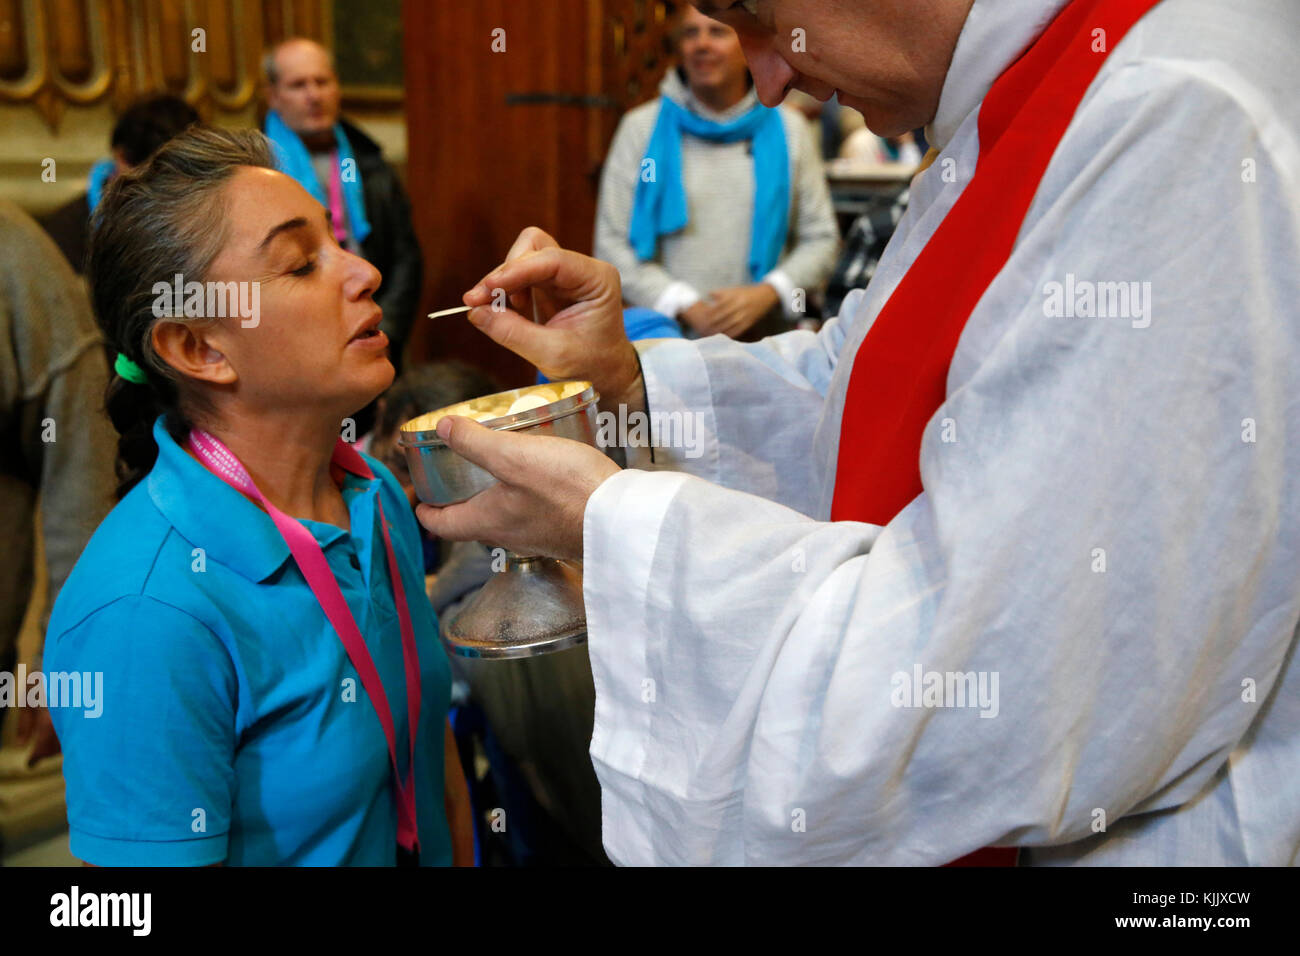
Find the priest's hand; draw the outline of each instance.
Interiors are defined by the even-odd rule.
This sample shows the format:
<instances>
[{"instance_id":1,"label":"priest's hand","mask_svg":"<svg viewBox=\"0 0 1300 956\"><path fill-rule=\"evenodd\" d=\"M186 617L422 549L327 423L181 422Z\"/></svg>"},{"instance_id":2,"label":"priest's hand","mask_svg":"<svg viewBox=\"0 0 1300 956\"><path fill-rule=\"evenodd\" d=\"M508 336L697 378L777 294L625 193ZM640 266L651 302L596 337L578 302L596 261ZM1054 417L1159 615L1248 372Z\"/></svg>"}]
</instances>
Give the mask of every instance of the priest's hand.
<instances>
[{"instance_id":1,"label":"priest's hand","mask_svg":"<svg viewBox=\"0 0 1300 956\"><path fill-rule=\"evenodd\" d=\"M453 451L490 472L500 482L461 503L442 507L420 504L416 512L418 520L432 535L449 540L476 540L523 554L581 560L583 549L583 521L588 498L605 479L618 472L620 468L598 449L577 441L551 436L528 435L489 429L467 417L449 416L439 422L437 433Z\"/></svg>"},{"instance_id":2,"label":"priest's hand","mask_svg":"<svg viewBox=\"0 0 1300 956\"><path fill-rule=\"evenodd\" d=\"M522 356L553 380L578 379L591 381L601 396L601 406L611 410L624 403L632 410L643 410L642 388L636 352L626 335L622 315L621 284L617 270L610 264L561 248L546 232L531 226L519 235L504 261L462 297L465 304L473 307L468 320L499 344Z\"/></svg>"}]
</instances>

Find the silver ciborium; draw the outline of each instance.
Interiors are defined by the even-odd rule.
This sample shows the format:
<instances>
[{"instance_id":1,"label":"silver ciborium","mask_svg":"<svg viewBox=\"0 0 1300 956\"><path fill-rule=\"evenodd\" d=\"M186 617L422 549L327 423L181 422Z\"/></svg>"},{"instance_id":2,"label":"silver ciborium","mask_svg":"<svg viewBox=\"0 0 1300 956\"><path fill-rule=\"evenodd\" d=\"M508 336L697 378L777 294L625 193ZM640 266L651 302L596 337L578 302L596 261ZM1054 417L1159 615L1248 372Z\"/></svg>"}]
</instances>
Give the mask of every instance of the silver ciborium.
<instances>
[{"instance_id":1,"label":"silver ciborium","mask_svg":"<svg viewBox=\"0 0 1300 956\"><path fill-rule=\"evenodd\" d=\"M441 623L441 637L451 653L472 658L522 658L562 650L587 639L580 563L505 551L504 565L457 616ZM469 416L490 429L569 438L596 446L597 393L588 381L565 381L519 388L474 399L427 413L405 423L399 430L398 444L404 451L418 499L439 506L462 502L497 482L491 474L452 451L436 433L437 421L449 415Z\"/></svg>"}]
</instances>

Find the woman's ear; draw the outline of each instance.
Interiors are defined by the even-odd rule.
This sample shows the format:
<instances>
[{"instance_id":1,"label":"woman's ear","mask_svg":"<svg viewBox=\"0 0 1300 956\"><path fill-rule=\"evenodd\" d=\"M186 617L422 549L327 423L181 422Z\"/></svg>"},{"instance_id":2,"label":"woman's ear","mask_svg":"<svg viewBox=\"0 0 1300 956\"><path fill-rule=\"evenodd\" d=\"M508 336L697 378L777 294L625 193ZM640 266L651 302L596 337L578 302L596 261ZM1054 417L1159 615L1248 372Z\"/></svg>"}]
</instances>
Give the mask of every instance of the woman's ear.
<instances>
[{"instance_id":1,"label":"woman's ear","mask_svg":"<svg viewBox=\"0 0 1300 956\"><path fill-rule=\"evenodd\" d=\"M206 328L187 323L164 320L156 323L151 332L152 344L159 357L179 373L189 378L219 384L232 384L238 379L238 375L225 356L208 337Z\"/></svg>"}]
</instances>

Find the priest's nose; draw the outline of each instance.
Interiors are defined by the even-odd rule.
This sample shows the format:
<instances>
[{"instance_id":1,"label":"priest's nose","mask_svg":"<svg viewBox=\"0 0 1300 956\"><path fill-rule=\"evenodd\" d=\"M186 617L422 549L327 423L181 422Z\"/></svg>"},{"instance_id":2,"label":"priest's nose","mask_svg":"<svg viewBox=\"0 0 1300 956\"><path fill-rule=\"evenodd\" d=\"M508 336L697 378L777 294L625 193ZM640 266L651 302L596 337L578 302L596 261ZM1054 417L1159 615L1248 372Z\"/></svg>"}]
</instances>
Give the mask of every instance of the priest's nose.
<instances>
[{"instance_id":1,"label":"priest's nose","mask_svg":"<svg viewBox=\"0 0 1300 956\"><path fill-rule=\"evenodd\" d=\"M756 91L761 102L766 106L774 107L781 103L798 74L783 57L776 46L781 40L774 34L763 36L738 31L747 64L753 77Z\"/></svg>"}]
</instances>

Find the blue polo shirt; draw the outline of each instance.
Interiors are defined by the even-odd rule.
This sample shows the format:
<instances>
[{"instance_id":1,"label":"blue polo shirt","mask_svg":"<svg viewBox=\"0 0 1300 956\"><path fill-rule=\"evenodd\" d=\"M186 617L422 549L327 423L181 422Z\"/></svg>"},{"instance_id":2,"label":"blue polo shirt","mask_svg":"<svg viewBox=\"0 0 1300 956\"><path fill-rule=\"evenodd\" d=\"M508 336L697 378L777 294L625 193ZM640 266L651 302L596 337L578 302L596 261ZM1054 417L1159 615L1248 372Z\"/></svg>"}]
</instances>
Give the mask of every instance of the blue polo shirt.
<instances>
[{"instance_id":1,"label":"blue polo shirt","mask_svg":"<svg viewBox=\"0 0 1300 956\"><path fill-rule=\"evenodd\" d=\"M121 500L96 531L57 598L46 637L45 671L102 672L102 711L96 718L84 708L51 708L63 750L72 854L97 865L394 865L397 822L385 734L356 671L269 516L176 444L159 419L153 427L160 454L151 472ZM420 662L422 699L416 758L416 785L422 865L450 864L450 840L443 804L443 747L451 674L438 637L436 616L425 596L417 523L400 486L383 464L365 455L376 479L347 475L343 489L352 531L303 519L319 543L369 648L394 713L401 770L406 774L409 729L399 620L394 607L377 505L382 500L413 621Z\"/></svg>"}]
</instances>

